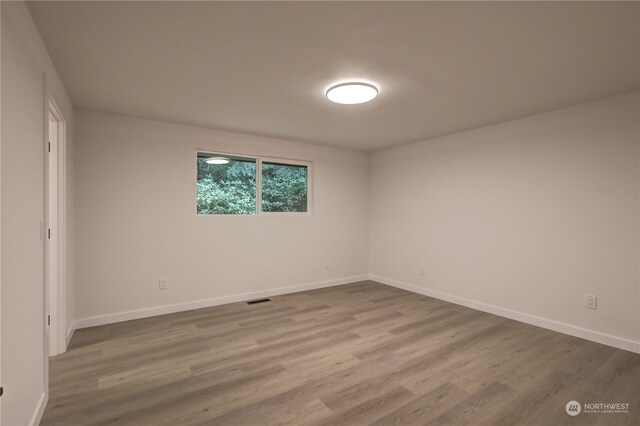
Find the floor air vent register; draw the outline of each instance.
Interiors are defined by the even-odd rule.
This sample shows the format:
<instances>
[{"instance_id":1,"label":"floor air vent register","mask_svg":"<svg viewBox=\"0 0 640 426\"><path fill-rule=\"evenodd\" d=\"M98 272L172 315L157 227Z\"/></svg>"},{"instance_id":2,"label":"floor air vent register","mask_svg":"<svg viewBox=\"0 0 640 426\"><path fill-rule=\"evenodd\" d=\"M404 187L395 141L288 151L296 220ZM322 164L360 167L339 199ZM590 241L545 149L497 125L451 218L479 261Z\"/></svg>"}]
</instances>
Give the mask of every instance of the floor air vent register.
<instances>
[{"instance_id":1,"label":"floor air vent register","mask_svg":"<svg viewBox=\"0 0 640 426\"><path fill-rule=\"evenodd\" d=\"M260 299L249 301L245 302L250 305L264 303L271 302L271 299L267 298L263 298L265 299Z\"/></svg>"}]
</instances>

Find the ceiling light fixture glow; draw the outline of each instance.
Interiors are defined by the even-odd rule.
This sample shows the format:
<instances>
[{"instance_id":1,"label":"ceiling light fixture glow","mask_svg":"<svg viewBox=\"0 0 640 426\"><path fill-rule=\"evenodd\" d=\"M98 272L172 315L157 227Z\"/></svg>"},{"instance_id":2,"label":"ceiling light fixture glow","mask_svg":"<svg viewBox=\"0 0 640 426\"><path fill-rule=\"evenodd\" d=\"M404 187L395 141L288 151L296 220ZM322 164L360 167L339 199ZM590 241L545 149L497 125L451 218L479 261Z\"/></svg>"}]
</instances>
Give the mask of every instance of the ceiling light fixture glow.
<instances>
[{"instance_id":1,"label":"ceiling light fixture glow","mask_svg":"<svg viewBox=\"0 0 640 426\"><path fill-rule=\"evenodd\" d=\"M349 82L335 85L328 89L326 93L326 96L330 101L341 104L358 104L368 102L377 97L378 93L378 89L372 84L360 82Z\"/></svg>"},{"instance_id":2,"label":"ceiling light fixture glow","mask_svg":"<svg viewBox=\"0 0 640 426\"><path fill-rule=\"evenodd\" d=\"M224 157L213 157L205 160L206 164L220 165L229 163L229 159Z\"/></svg>"}]
</instances>

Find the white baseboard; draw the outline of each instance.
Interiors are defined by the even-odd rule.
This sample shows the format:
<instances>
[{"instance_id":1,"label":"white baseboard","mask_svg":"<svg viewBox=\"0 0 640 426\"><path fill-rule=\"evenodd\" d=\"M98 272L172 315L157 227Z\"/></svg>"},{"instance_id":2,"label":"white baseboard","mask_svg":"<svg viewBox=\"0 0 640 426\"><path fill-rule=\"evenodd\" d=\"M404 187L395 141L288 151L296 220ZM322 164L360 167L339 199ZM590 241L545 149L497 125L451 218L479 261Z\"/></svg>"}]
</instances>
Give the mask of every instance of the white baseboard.
<instances>
[{"instance_id":1,"label":"white baseboard","mask_svg":"<svg viewBox=\"0 0 640 426\"><path fill-rule=\"evenodd\" d=\"M74 325L73 330L83 328L160 315L208 307L266 297L328 287L362 281L368 279L368 275L355 276L279 288L233 295L194 301L143 309L78 319L74 321Z\"/></svg>"},{"instance_id":2,"label":"white baseboard","mask_svg":"<svg viewBox=\"0 0 640 426\"><path fill-rule=\"evenodd\" d=\"M67 331L66 335L66 339L65 350L65 352L73 335L75 331L78 327L77 324L77 320L73 320Z\"/></svg>"},{"instance_id":3,"label":"white baseboard","mask_svg":"<svg viewBox=\"0 0 640 426\"><path fill-rule=\"evenodd\" d=\"M76 329L77 329L178 312L261 298L351 283L368 279L416 293L424 295L485 312L577 337L633 352L640 353L640 342L591 330L560 322L457 296L375 275L361 275L350 277L279 288L194 301L143 309L85 318L74 320L67 333L67 345Z\"/></svg>"},{"instance_id":4,"label":"white baseboard","mask_svg":"<svg viewBox=\"0 0 640 426\"><path fill-rule=\"evenodd\" d=\"M568 324L492 305L452 295L438 291L416 286L380 276L373 275L369 275L370 280L420 294L496 315L544 328L576 337L603 344L636 353L640 353L640 342L591 330Z\"/></svg>"},{"instance_id":5,"label":"white baseboard","mask_svg":"<svg viewBox=\"0 0 640 426\"><path fill-rule=\"evenodd\" d=\"M48 393L46 392L41 395L41 396L35 410L33 415L29 423L30 426L38 426L41 420L48 401Z\"/></svg>"}]
</instances>

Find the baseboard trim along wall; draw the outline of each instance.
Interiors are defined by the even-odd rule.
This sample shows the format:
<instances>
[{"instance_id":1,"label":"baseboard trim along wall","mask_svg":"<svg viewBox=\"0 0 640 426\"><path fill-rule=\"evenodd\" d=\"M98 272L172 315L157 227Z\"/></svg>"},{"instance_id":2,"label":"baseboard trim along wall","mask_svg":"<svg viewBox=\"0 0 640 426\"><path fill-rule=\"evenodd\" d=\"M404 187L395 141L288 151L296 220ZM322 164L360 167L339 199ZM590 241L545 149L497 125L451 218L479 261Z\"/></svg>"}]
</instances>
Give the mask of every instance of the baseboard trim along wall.
<instances>
[{"instance_id":1,"label":"baseboard trim along wall","mask_svg":"<svg viewBox=\"0 0 640 426\"><path fill-rule=\"evenodd\" d=\"M368 275L370 280L402 289L459 305L500 316L565 334L602 344L637 353L640 353L640 342L587 329L568 324L531 315L484 303L405 283L388 278L374 275Z\"/></svg>"},{"instance_id":2,"label":"baseboard trim along wall","mask_svg":"<svg viewBox=\"0 0 640 426\"><path fill-rule=\"evenodd\" d=\"M323 281L303 284L253 292L244 293L207 299L149 308L117 313L85 318L75 320L70 329L71 334L76 329L84 328L155 316L202 308L273 296L340 285L363 281L368 279L368 275L359 275L355 276ZM71 339L69 333L67 338Z\"/></svg>"},{"instance_id":3,"label":"baseboard trim along wall","mask_svg":"<svg viewBox=\"0 0 640 426\"><path fill-rule=\"evenodd\" d=\"M78 327L77 325L78 321L77 320L73 320L67 331L66 335L66 339L65 352L73 335L75 331Z\"/></svg>"},{"instance_id":4,"label":"baseboard trim along wall","mask_svg":"<svg viewBox=\"0 0 640 426\"><path fill-rule=\"evenodd\" d=\"M260 291L226 296L143 309L85 318L74 320L67 333L67 345L76 329L84 328L178 312L221 305L254 299L334 286L366 280L370 280L434 298L540 327L636 353L640 353L640 342L591 330L560 322L460 297L434 290L420 287L388 278L375 275L361 275Z\"/></svg>"},{"instance_id":5,"label":"baseboard trim along wall","mask_svg":"<svg viewBox=\"0 0 640 426\"><path fill-rule=\"evenodd\" d=\"M39 425L43 415L45 409L48 402L48 393L46 392L41 394L41 396L29 424L31 426L35 426Z\"/></svg>"}]
</instances>

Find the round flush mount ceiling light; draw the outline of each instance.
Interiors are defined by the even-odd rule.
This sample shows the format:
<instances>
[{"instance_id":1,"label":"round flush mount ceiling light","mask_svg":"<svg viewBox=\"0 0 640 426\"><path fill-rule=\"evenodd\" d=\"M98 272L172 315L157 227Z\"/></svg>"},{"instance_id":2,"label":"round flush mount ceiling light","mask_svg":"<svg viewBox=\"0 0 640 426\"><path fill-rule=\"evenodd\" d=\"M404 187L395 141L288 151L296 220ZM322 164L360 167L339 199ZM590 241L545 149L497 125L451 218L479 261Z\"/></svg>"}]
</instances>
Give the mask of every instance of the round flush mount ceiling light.
<instances>
[{"instance_id":1,"label":"round flush mount ceiling light","mask_svg":"<svg viewBox=\"0 0 640 426\"><path fill-rule=\"evenodd\" d=\"M220 165L229 163L229 159L224 157L213 157L205 160L206 164Z\"/></svg>"},{"instance_id":2,"label":"round flush mount ceiling light","mask_svg":"<svg viewBox=\"0 0 640 426\"><path fill-rule=\"evenodd\" d=\"M378 93L378 89L372 84L361 82L349 82L335 85L328 89L326 93L326 96L330 101L341 104L358 104L368 102L377 97Z\"/></svg>"}]
</instances>

